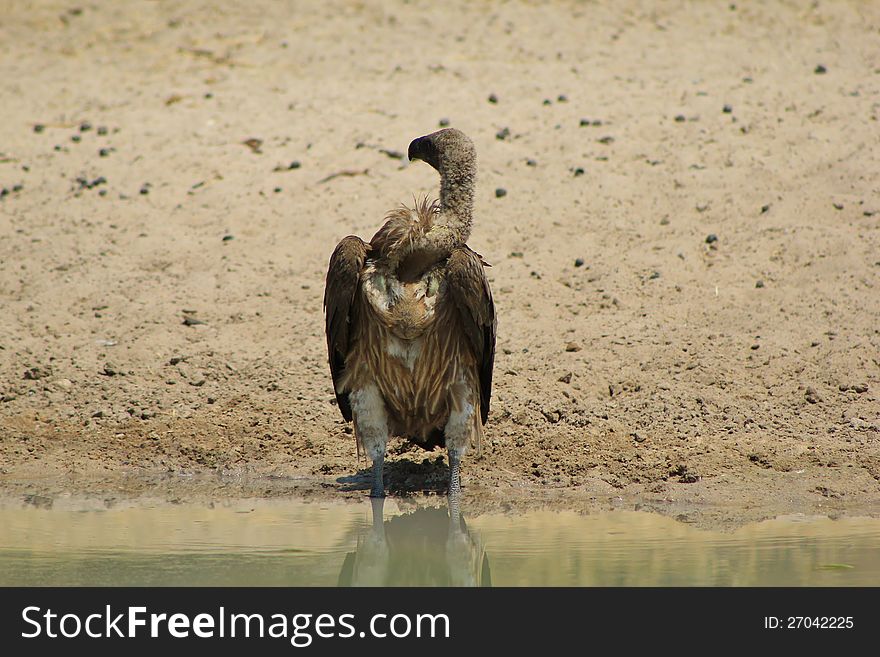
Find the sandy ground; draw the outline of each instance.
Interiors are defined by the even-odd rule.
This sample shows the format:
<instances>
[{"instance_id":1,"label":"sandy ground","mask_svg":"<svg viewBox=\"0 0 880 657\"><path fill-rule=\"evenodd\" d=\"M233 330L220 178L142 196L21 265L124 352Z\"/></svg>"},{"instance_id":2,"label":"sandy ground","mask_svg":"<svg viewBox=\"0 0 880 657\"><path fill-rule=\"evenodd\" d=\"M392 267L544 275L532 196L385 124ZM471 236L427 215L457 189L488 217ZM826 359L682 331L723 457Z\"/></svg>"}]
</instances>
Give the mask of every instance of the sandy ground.
<instances>
[{"instance_id":1,"label":"sandy ground","mask_svg":"<svg viewBox=\"0 0 880 657\"><path fill-rule=\"evenodd\" d=\"M12 2L0 26L0 493L46 505L58 494L205 496L292 495L363 498L367 470L334 403L325 355L321 301L327 262L336 241L349 233L370 237L388 209L438 188L434 170L398 159L410 140L448 121L474 138L481 163L475 225L470 244L488 259L499 318L495 385L486 456L465 464L466 505L472 510L544 505L583 509L618 505L657 509L695 522L742 521L783 512L880 515L880 4L862 2L769 3L673 2L384 2ZM394 442L387 486L395 495L444 490L445 457Z\"/></svg>"}]
</instances>

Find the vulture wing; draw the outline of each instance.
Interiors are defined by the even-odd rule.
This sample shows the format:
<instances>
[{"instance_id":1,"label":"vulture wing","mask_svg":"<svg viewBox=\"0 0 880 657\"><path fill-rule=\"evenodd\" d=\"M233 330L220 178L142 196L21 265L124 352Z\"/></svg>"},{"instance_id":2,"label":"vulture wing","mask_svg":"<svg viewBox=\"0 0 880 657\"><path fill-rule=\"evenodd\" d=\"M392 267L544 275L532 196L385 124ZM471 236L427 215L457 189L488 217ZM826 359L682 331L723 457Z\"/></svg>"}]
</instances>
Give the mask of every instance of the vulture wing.
<instances>
[{"instance_id":1,"label":"vulture wing","mask_svg":"<svg viewBox=\"0 0 880 657\"><path fill-rule=\"evenodd\" d=\"M339 408L345 420L352 421L352 412L347 393L338 393L337 385L345 370L345 359L348 353L353 317L355 296L360 288L360 275L370 248L368 244L356 236L348 236L338 244L331 257L325 287L324 304L329 362Z\"/></svg>"},{"instance_id":2,"label":"vulture wing","mask_svg":"<svg viewBox=\"0 0 880 657\"><path fill-rule=\"evenodd\" d=\"M481 417L482 423L486 423L489 411L496 336L496 319L494 303L484 267L489 265L483 261L481 256L466 246L454 249L447 262L447 282L450 295L458 311L462 329L471 345L479 367Z\"/></svg>"}]
</instances>

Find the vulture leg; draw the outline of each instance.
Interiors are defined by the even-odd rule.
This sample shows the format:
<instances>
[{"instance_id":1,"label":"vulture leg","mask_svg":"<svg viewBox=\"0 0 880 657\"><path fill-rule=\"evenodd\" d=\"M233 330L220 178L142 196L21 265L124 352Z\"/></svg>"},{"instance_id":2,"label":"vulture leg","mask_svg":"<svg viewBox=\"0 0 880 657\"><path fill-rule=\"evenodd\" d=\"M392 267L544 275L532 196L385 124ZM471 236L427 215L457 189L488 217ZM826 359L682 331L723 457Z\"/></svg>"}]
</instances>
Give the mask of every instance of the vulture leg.
<instances>
[{"instance_id":1,"label":"vulture leg","mask_svg":"<svg viewBox=\"0 0 880 657\"><path fill-rule=\"evenodd\" d=\"M448 494L451 503L457 508L461 490L460 472L461 460L471 440L471 435L474 430L475 414L474 405L469 402L465 386L457 385L454 393L455 397L452 411L444 428L444 432L449 461L449 468L450 472Z\"/></svg>"},{"instance_id":2,"label":"vulture leg","mask_svg":"<svg viewBox=\"0 0 880 657\"><path fill-rule=\"evenodd\" d=\"M360 444L372 462L373 480L370 496L374 498L380 498L385 496L383 475L386 444L389 436L388 417L384 401L377 387L372 383L359 390L352 391L349 396L352 409L355 433Z\"/></svg>"}]
</instances>

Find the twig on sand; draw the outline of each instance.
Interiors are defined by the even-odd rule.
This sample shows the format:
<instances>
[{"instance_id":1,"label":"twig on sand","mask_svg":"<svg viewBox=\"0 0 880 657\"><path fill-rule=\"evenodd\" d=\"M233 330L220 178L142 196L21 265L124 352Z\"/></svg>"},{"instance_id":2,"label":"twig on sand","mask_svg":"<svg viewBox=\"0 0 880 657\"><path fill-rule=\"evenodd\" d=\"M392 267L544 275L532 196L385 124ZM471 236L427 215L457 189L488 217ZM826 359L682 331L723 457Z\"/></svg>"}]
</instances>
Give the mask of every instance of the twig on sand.
<instances>
[{"instance_id":1,"label":"twig on sand","mask_svg":"<svg viewBox=\"0 0 880 657\"><path fill-rule=\"evenodd\" d=\"M369 169L358 170L352 169L345 169L329 175L322 179L318 181L318 184L322 184L334 179L338 177L346 176L351 177L359 175L368 175Z\"/></svg>"}]
</instances>

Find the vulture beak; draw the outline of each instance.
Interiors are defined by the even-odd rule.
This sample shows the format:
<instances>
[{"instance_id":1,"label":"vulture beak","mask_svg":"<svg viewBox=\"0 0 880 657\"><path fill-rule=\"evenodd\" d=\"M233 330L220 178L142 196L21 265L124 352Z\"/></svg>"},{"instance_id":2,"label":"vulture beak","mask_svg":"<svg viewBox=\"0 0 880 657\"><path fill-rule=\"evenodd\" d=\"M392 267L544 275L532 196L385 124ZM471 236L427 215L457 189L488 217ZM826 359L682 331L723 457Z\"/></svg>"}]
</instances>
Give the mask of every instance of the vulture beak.
<instances>
[{"instance_id":1,"label":"vulture beak","mask_svg":"<svg viewBox=\"0 0 880 657\"><path fill-rule=\"evenodd\" d=\"M433 141L432 136L428 135L416 139L411 142L408 149L408 161L421 160L427 163L439 171L439 154L436 145Z\"/></svg>"}]
</instances>

